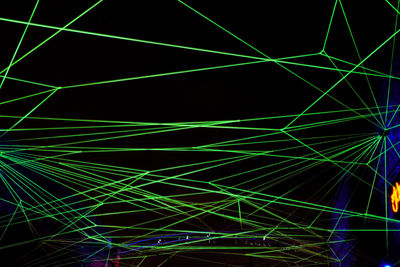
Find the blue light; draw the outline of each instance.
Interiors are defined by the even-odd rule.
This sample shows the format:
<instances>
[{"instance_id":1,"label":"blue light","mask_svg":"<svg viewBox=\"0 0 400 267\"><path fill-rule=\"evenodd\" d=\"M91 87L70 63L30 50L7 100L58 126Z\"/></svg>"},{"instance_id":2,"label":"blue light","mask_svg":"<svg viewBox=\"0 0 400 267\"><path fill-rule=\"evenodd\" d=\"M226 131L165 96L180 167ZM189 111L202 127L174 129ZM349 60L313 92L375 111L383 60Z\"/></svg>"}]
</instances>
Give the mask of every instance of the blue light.
<instances>
[{"instance_id":1,"label":"blue light","mask_svg":"<svg viewBox=\"0 0 400 267\"><path fill-rule=\"evenodd\" d=\"M382 267L392 267L392 265L388 264L386 264Z\"/></svg>"}]
</instances>

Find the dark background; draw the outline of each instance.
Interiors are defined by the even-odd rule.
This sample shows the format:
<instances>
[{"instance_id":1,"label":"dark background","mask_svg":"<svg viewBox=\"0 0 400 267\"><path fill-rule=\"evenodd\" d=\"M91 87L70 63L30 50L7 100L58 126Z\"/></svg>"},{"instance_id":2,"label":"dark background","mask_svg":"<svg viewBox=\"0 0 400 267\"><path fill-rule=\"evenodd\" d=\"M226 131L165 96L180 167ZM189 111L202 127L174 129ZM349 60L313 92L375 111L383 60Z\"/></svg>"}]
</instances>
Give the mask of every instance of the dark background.
<instances>
[{"instance_id":1,"label":"dark background","mask_svg":"<svg viewBox=\"0 0 400 267\"><path fill-rule=\"evenodd\" d=\"M321 95L319 91L273 62L243 66L91 86L61 89L35 111L32 116L128 121L168 122L230 120L267 117L300 113ZM88 83L247 62L255 60L130 41L66 32L61 32L9 70L8 76L42 83L57 87ZM270 58L276 58L321 52L335 1L261 1L197 1L186 1L192 7L262 52ZM214 50L263 58L262 55L176 1L138 1L106 0L68 27L72 29L191 47ZM361 59L368 55L394 32L394 12L383 0L367 4L363 1L342 1ZM55 1L41 0L31 22L62 27L96 2L94 1ZM338 6L325 50L329 55L357 64L360 60L354 47L343 16ZM221 131L176 135L167 139L147 138L128 144L149 146L190 144L194 146L237 137L234 133ZM111 159L104 156L90 156L91 160L147 169L174 165L177 158L143 153L131 166L131 159L121 154ZM0 20L1 40L0 69L8 66L25 26ZM290 65L283 65L325 91L341 77L337 72ZM302 137L332 134L372 133L377 131L376 126L362 120L340 127L327 127L297 134ZM1 4L0 17L24 21L28 20L36 1L16 0ZM0 102L46 90L46 87L25 84L7 79L0 91ZM0 115L23 116L48 95L43 94L25 100L0 105ZM30 26L15 59L22 56L56 31ZM390 66L391 46L386 46L366 61L365 67L387 73ZM318 173L326 171L330 175L331 166L327 164L305 174L301 174L297 179L310 177L310 191L297 192L293 197L303 199L325 184L321 181L314 183ZM330 94L352 108L363 108L362 104L345 84L341 84ZM363 76L351 75L348 80L371 108L375 105ZM310 112L345 109L328 97L324 97ZM321 55L295 60L298 62L332 67L329 61ZM253 127L284 127L290 120L286 118L269 122L254 122ZM370 78L374 93L378 96L384 82L383 78ZM48 127L50 122L24 121L20 126ZM15 123L16 119L2 119L0 128L6 129ZM264 164L264 161L244 163L240 168L249 169ZM238 169L216 172L210 176L215 178ZM322 116L298 122L303 123L326 119ZM22 136L11 133L9 138L19 140ZM285 183L274 192L286 191ZM107 143L118 147L122 141ZM348 65L337 63L340 67L351 69ZM193 159L199 160L203 157L195 155ZM333 205L333 198L327 201Z\"/></svg>"}]
</instances>

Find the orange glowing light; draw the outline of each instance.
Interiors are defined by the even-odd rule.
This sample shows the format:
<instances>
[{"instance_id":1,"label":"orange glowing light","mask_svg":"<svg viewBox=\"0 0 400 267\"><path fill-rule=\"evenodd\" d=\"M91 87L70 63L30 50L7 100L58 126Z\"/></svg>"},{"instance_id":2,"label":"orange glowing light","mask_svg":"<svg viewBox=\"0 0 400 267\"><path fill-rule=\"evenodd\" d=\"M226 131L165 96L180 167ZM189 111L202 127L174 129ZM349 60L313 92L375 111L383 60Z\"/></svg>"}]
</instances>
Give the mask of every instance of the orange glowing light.
<instances>
[{"instance_id":1,"label":"orange glowing light","mask_svg":"<svg viewBox=\"0 0 400 267\"><path fill-rule=\"evenodd\" d=\"M393 191L391 195L392 210L396 213L398 210L398 208L400 200L400 187L399 183L396 182L395 186L393 186Z\"/></svg>"}]
</instances>

